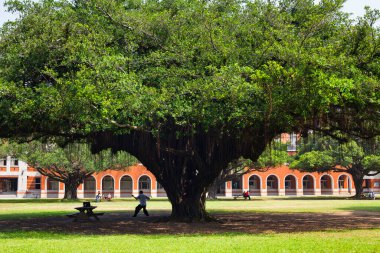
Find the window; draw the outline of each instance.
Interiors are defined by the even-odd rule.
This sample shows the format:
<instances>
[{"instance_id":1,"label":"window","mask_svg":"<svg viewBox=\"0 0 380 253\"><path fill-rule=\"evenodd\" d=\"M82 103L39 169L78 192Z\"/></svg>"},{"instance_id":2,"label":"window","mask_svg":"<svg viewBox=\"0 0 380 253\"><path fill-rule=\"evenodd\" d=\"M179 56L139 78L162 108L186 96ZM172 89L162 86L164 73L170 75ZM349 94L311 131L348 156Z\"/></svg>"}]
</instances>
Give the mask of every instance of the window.
<instances>
[{"instance_id":1,"label":"window","mask_svg":"<svg viewBox=\"0 0 380 253\"><path fill-rule=\"evenodd\" d=\"M303 180L303 188L306 189L312 189L314 186L313 178L310 176L308 175L304 177Z\"/></svg>"},{"instance_id":2,"label":"window","mask_svg":"<svg viewBox=\"0 0 380 253\"><path fill-rule=\"evenodd\" d=\"M343 175L339 177L338 184L339 189L344 189L346 186L347 178L346 180L347 176Z\"/></svg>"},{"instance_id":3,"label":"window","mask_svg":"<svg viewBox=\"0 0 380 253\"><path fill-rule=\"evenodd\" d=\"M16 192L17 190L18 179L16 178L0 178L0 192Z\"/></svg>"},{"instance_id":4,"label":"window","mask_svg":"<svg viewBox=\"0 0 380 253\"><path fill-rule=\"evenodd\" d=\"M379 188L380 186L380 182L375 182L374 185L375 188Z\"/></svg>"},{"instance_id":5,"label":"window","mask_svg":"<svg viewBox=\"0 0 380 253\"><path fill-rule=\"evenodd\" d=\"M48 178L47 183L47 190L53 190L57 191L59 188L59 182L50 178Z\"/></svg>"},{"instance_id":6,"label":"window","mask_svg":"<svg viewBox=\"0 0 380 253\"><path fill-rule=\"evenodd\" d=\"M0 159L0 166L4 166L4 168L7 164L7 160L5 159Z\"/></svg>"},{"instance_id":7,"label":"window","mask_svg":"<svg viewBox=\"0 0 380 253\"><path fill-rule=\"evenodd\" d=\"M34 189L41 189L41 178L35 178L34 183L34 187L35 185Z\"/></svg>"},{"instance_id":8,"label":"window","mask_svg":"<svg viewBox=\"0 0 380 253\"><path fill-rule=\"evenodd\" d=\"M267 188L270 189L275 189L275 181L273 180L268 180L267 183Z\"/></svg>"},{"instance_id":9,"label":"window","mask_svg":"<svg viewBox=\"0 0 380 253\"><path fill-rule=\"evenodd\" d=\"M343 189L344 187L344 179L339 179L339 189Z\"/></svg>"},{"instance_id":10,"label":"window","mask_svg":"<svg viewBox=\"0 0 380 253\"><path fill-rule=\"evenodd\" d=\"M146 190L150 188L149 185L149 183L145 181L140 181L140 189L146 189Z\"/></svg>"},{"instance_id":11,"label":"window","mask_svg":"<svg viewBox=\"0 0 380 253\"><path fill-rule=\"evenodd\" d=\"M87 191L95 191L96 189L96 182L94 178L94 177L91 176L89 177L84 180L84 190Z\"/></svg>"},{"instance_id":12,"label":"window","mask_svg":"<svg viewBox=\"0 0 380 253\"><path fill-rule=\"evenodd\" d=\"M277 189L277 178L274 176L269 176L267 179L267 188L270 189Z\"/></svg>"},{"instance_id":13,"label":"window","mask_svg":"<svg viewBox=\"0 0 380 253\"><path fill-rule=\"evenodd\" d=\"M120 182L120 189L123 190L132 190L133 186L132 178L129 176L123 176Z\"/></svg>"},{"instance_id":14,"label":"window","mask_svg":"<svg viewBox=\"0 0 380 253\"><path fill-rule=\"evenodd\" d=\"M260 187L260 180L258 176L254 175L253 176L249 178L249 189L253 190L254 189L259 189Z\"/></svg>"},{"instance_id":15,"label":"window","mask_svg":"<svg viewBox=\"0 0 380 253\"><path fill-rule=\"evenodd\" d=\"M110 176L106 176L103 178L102 185L102 190L114 190L114 179Z\"/></svg>"},{"instance_id":16,"label":"window","mask_svg":"<svg viewBox=\"0 0 380 253\"><path fill-rule=\"evenodd\" d=\"M232 189L241 189L241 180L239 179L233 179L232 182Z\"/></svg>"},{"instance_id":17,"label":"window","mask_svg":"<svg viewBox=\"0 0 380 253\"><path fill-rule=\"evenodd\" d=\"M256 189L258 185L257 184L257 180L250 180L249 183L250 188L252 188Z\"/></svg>"},{"instance_id":18,"label":"window","mask_svg":"<svg viewBox=\"0 0 380 253\"><path fill-rule=\"evenodd\" d=\"M295 189L296 187L296 178L294 176L288 175L285 179L285 189Z\"/></svg>"},{"instance_id":19,"label":"window","mask_svg":"<svg viewBox=\"0 0 380 253\"><path fill-rule=\"evenodd\" d=\"M327 181L326 179L322 179L321 182L321 188L324 189L328 188Z\"/></svg>"},{"instance_id":20,"label":"window","mask_svg":"<svg viewBox=\"0 0 380 253\"><path fill-rule=\"evenodd\" d=\"M13 159L12 157L11 162L11 166L19 166L19 162L18 159Z\"/></svg>"},{"instance_id":21,"label":"window","mask_svg":"<svg viewBox=\"0 0 380 253\"><path fill-rule=\"evenodd\" d=\"M139 189L142 190L150 190L151 187L150 182L151 184L150 179L150 178L146 176L142 176L139 181Z\"/></svg>"}]
</instances>

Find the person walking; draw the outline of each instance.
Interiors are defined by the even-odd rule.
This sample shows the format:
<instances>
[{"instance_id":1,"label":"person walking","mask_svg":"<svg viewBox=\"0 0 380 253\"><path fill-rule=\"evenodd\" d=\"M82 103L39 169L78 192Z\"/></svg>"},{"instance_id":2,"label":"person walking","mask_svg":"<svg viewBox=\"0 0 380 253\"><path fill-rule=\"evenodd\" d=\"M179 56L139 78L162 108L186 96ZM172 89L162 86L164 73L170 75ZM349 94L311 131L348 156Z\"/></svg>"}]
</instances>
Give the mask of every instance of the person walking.
<instances>
[{"instance_id":1,"label":"person walking","mask_svg":"<svg viewBox=\"0 0 380 253\"><path fill-rule=\"evenodd\" d=\"M151 199L147 196L143 194L143 191L140 191L138 196L136 198L133 194L132 197L133 197L140 202L138 206L136 206L134 215L132 216L135 217L136 217L138 213L139 213L142 208L143 210L143 211L146 216L149 216L148 211L146 209L146 200L150 200Z\"/></svg>"}]
</instances>

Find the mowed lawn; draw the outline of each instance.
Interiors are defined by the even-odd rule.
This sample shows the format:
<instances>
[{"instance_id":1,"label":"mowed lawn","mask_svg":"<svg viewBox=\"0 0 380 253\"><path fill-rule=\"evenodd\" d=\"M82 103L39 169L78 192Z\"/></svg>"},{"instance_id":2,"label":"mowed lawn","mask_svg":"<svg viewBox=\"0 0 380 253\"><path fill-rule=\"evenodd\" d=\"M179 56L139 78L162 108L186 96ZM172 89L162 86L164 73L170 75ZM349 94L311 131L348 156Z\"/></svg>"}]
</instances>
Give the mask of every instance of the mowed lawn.
<instances>
[{"instance_id":1,"label":"mowed lawn","mask_svg":"<svg viewBox=\"0 0 380 253\"><path fill-rule=\"evenodd\" d=\"M107 234L101 235L83 235L64 233L36 232L23 232L21 227L19 230L13 231L0 232L0 252L153 252L380 252L380 229L351 230L335 231L291 233L276 233L254 234L238 233L174 235L167 234L147 235L134 234L124 235ZM324 213L343 213L361 211L368 211L377 214L380 210L380 201L340 199L304 198L291 199L285 198L256 198L252 201L236 200L229 200L207 201L207 208L210 213L242 212L295 213L299 212ZM81 205L81 202L62 202L58 200L0 200L0 220L26 219L25 218L61 216L73 212L74 207ZM122 212L131 213L137 202L129 199L97 203L97 210L106 212ZM154 200L147 203L152 215L165 213L170 214L170 203L165 200ZM344 216L342 216L342 224L344 221Z\"/></svg>"},{"instance_id":2,"label":"mowed lawn","mask_svg":"<svg viewBox=\"0 0 380 253\"><path fill-rule=\"evenodd\" d=\"M283 212L287 213L304 212L319 212L333 213L347 211L361 211L380 212L380 200L359 200L328 198L256 198L250 201L227 199L229 200L215 200L207 201L206 206L207 210L211 213L232 212ZM72 201L50 200L37 199L35 200L0 200L0 219L9 219L26 218L63 215L74 212L74 207L82 206L82 201ZM97 205L96 211L113 212L127 212L132 213L138 202L131 199L118 199L116 200L96 203L92 201L92 205ZM170 203L165 199L155 199L148 202L148 208L153 213L166 211L169 213L171 209Z\"/></svg>"}]
</instances>

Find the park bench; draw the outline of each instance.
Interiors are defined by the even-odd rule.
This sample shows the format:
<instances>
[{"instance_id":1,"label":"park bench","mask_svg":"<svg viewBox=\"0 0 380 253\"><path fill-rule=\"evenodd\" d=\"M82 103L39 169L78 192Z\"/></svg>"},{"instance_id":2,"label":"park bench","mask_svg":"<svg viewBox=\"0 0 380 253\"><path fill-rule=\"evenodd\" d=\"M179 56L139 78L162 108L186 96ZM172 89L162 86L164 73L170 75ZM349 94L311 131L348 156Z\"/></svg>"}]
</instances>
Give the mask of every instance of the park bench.
<instances>
[{"instance_id":1,"label":"park bench","mask_svg":"<svg viewBox=\"0 0 380 253\"><path fill-rule=\"evenodd\" d=\"M233 195L233 197L235 200L240 198L244 199L243 195L241 194L239 195Z\"/></svg>"}]
</instances>

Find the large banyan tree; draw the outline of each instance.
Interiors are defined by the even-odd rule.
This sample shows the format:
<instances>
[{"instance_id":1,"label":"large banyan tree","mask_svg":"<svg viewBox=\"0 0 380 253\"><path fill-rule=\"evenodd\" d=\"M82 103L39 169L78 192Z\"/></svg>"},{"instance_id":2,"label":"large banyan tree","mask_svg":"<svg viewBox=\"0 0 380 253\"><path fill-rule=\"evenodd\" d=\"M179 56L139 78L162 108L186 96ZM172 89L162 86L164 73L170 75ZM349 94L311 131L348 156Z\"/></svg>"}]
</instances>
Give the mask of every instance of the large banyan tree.
<instances>
[{"instance_id":1,"label":"large banyan tree","mask_svg":"<svg viewBox=\"0 0 380 253\"><path fill-rule=\"evenodd\" d=\"M138 158L156 177L165 190L172 205L172 218L206 218L204 198L207 189L224 168L232 161L242 157L255 161L275 136L283 132L315 129L334 136L335 131L369 137L378 134L379 104L380 42L378 30L374 27L380 13L369 9L364 17L354 21L340 11L344 0L323 0L316 4L311 0L111 0L59 0L45 0L38 3L26 1L10 1L9 9L21 13L18 19L3 26L0 39L0 136L34 138L46 136L63 136L69 140L86 139L92 144L93 153L107 148L126 151Z\"/></svg>"}]
</instances>

